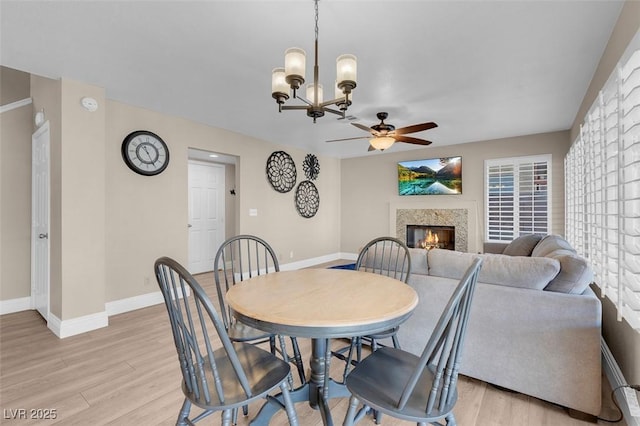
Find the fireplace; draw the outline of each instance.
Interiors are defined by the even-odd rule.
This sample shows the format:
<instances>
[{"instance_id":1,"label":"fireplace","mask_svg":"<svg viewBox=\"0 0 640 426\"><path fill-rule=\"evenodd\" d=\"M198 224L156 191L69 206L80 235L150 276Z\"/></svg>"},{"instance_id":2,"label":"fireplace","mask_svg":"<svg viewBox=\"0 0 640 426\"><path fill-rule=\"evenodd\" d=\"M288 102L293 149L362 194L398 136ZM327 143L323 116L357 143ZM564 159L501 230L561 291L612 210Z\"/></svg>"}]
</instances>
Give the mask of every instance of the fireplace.
<instances>
[{"instance_id":1,"label":"fireplace","mask_svg":"<svg viewBox=\"0 0 640 426\"><path fill-rule=\"evenodd\" d=\"M478 223L477 201L471 201L455 200L445 197L438 201L438 207L430 206L425 206L425 202L418 201L397 203L390 202L389 207L389 235L394 236L402 241L407 242L407 225L440 226L450 226L455 227L455 250L461 252L479 253L481 249L481 240Z\"/></svg>"},{"instance_id":2,"label":"fireplace","mask_svg":"<svg viewBox=\"0 0 640 426\"><path fill-rule=\"evenodd\" d=\"M453 226L410 225L406 225L406 243L408 247L415 248L438 248L451 250L455 250L455 227Z\"/></svg>"}]
</instances>

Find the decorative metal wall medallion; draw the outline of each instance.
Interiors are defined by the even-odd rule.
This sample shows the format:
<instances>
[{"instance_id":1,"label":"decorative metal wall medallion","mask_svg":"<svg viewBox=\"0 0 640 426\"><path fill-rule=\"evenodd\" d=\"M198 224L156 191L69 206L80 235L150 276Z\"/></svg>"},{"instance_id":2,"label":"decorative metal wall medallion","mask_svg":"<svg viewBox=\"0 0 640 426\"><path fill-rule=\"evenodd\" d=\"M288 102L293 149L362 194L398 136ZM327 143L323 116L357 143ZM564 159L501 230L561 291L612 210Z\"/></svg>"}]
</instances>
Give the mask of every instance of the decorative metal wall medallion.
<instances>
[{"instance_id":1,"label":"decorative metal wall medallion","mask_svg":"<svg viewBox=\"0 0 640 426\"><path fill-rule=\"evenodd\" d=\"M318 176L320 171L320 167L319 162L316 156L312 154L307 154L303 163L303 169L306 177L310 180L315 180Z\"/></svg>"},{"instance_id":2,"label":"decorative metal wall medallion","mask_svg":"<svg viewBox=\"0 0 640 426\"><path fill-rule=\"evenodd\" d=\"M300 182L296 190L295 199L296 209L301 216L307 218L314 217L318 210L320 201L318 190L312 181L307 180Z\"/></svg>"},{"instance_id":3,"label":"decorative metal wall medallion","mask_svg":"<svg viewBox=\"0 0 640 426\"><path fill-rule=\"evenodd\" d=\"M289 192L295 186L297 175L295 164L291 156L287 153L283 151L276 151L271 154L267 161L266 168L267 177L273 189L281 193Z\"/></svg>"}]
</instances>

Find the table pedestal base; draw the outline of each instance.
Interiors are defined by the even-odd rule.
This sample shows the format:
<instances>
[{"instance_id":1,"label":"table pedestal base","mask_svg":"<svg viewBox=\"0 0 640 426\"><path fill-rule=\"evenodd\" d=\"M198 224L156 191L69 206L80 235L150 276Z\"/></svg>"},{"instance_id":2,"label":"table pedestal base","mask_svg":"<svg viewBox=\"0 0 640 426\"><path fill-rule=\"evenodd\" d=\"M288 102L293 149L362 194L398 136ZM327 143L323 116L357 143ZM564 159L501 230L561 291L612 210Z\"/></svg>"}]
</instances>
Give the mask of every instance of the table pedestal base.
<instances>
[{"instance_id":1,"label":"table pedestal base","mask_svg":"<svg viewBox=\"0 0 640 426\"><path fill-rule=\"evenodd\" d=\"M328 404L328 400L332 398L337 398L350 397L350 393L344 384L336 382L328 377L325 377L329 370L329 364L331 355L328 343L328 339L312 339L311 373L309 382L298 388L290 392L290 396L293 403L308 401L312 408L320 411L325 426L333 426L333 422ZM270 420L273 415L283 408L284 405L281 393L270 397L260 410L256 416L250 423L251 426L268 426Z\"/></svg>"}]
</instances>

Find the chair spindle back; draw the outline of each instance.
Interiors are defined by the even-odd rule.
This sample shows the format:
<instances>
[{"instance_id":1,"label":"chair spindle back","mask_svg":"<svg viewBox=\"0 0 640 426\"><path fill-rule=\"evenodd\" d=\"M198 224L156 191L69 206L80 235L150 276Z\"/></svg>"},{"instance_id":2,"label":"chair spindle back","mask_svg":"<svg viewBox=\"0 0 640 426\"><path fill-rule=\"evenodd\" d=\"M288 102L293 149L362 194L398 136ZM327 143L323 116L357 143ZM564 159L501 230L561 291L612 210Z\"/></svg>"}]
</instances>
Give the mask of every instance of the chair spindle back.
<instances>
[{"instance_id":1,"label":"chair spindle back","mask_svg":"<svg viewBox=\"0 0 640 426\"><path fill-rule=\"evenodd\" d=\"M468 269L451 296L422 353L418 367L414 372L407 383L400 399L398 408L404 408L425 368L429 368L434 376L426 407L426 413L430 414L434 407L441 410L452 401L456 389L460 362L468 321L471 304L477 283L477 280L482 263L482 258L476 258Z\"/></svg>"},{"instance_id":2,"label":"chair spindle back","mask_svg":"<svg viewBox=\"0 0 640 426\"><path fill-rule=\"evenodd\" d=\"M223 315L224 326L228 329L232 316L225 302L225 293L236 283L258 275L262 275L270 272L279 271L279 264L275 252L267 242L257 236L249 235L239 235L230 238L223 242L216 254L214 262L214 275L220 308Z\"/></svg>"},{"instance_id":3,"label":"chair spindle back","mask_svg":"<svg viewBox=\"0 0 640 426\"><path fill-rule=\"evenodd\" d=\"M408 247L401 240L391 237L379 237L369 242L360 252L357 260L355 269L361 271L374 273L388 276L407 283L411 272L411 259Z\"/></svg>"},{"instance_id":4,"label":"chair spindle back","mask_svg":"<svg viewBox=\"0 0 640 426\"><path fill-rule=\"evenodd\" d=\"M162 257L155 262L155 273L168 313L185 386L188 392L193 394L198 399L202 399L209 404L213 401L217 404L223 403L225 399L223 389L214 355L214 349L208 332L215 330L219 338L238 379L247 397L251 396L251 389L246 375L240 363L236 352L227 334L226 329L207 294L188 271L177 262L167 257ZM211 395L210 389L215 389L217 395ZM210 379L215 386L208 386ZM188 297L190 291L194 297Z\"/></svg>"}]
</instances>

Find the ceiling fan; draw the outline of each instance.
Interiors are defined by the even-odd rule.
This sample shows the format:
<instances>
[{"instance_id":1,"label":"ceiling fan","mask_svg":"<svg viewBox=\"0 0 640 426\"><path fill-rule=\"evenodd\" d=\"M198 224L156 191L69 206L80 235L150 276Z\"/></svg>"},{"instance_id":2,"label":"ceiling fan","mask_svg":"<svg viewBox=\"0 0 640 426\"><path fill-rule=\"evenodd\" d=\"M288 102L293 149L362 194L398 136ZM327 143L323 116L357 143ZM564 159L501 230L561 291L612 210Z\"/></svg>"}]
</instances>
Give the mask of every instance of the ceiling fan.
<instances>
[{"instance_id":1,"label":"ceiling fan","mask_svg":"<svg viewBox=\"0 0 640 426\"><path fill-rule=\"evenodd\" d=\"M352 125L368 132L374 137L366 136L329 140L325 142L331 142L361 139L365 139L369 138L370 145L368 150L370 151L378 149L382 151L389 148L396 142L402 142L420 145L428 145L433 142L409 136L405 136L405 134L419 132L437 127L437 123L430 122L408 126L397 129L393 125L383 122L388 116L388 112L379 112L376 117L380 119L380 123L369 127L363 125L359 123L351 123Z\"/></svg>"}]
</instances>

